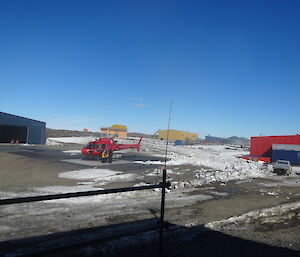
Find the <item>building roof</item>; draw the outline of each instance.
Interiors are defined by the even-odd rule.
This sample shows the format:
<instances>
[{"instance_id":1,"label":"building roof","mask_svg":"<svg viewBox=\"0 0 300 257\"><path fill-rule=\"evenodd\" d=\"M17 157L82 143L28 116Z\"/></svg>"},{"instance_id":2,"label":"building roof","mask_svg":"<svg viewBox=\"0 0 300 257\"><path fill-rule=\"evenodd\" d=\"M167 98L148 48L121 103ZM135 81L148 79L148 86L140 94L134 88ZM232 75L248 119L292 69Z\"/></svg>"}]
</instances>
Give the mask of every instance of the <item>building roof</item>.
<instances>
[{"instance_id":1,"label":"building roof","mask_svg":"<svg viewBox=\"0 0 300 257\"><path fill-rule=\"evenodd\" d=\"M26 119L27 120L41 123L46 124L46 122L41 121L28 118L16 115L3 112L0 112L0 115L3 114L11 116L17 118L22 119Z\"/></svg>"},{"instance_id":2,"label":"building roof","mask_svg":"<svg viewBox=\"0 0 300 257\"><path fill-rule=\"evenodd\" d=\"M300 135L298 134L294 135L281 135L267 136L255 136L250 138L273 138L288 137L299 137Z\"/></svg>"},{"instance_id":3,"label":"building roof","mask_svg":"<svg viewBox=\"0 0 300 257\"><path fill-rule=\"evenodd\" d=\"M116 127L105 127L101 128L101 130L105 130L120 131L125 131L126 133L127 129L128 128Z\"/></svg>"},{"instance_id":4,"label":"building roof","mask_svg":"<svg viewBox=\"0 0 300 257\"><path fill-rule=\"evenodd\" d=\"M167 130L169 129L164 129L166 130L160 130L157 132L168 132L166 131L173 132L178 132L188 134L199 135L196 133L185 131L171 129Z\"/></svg>"}]
</instances>

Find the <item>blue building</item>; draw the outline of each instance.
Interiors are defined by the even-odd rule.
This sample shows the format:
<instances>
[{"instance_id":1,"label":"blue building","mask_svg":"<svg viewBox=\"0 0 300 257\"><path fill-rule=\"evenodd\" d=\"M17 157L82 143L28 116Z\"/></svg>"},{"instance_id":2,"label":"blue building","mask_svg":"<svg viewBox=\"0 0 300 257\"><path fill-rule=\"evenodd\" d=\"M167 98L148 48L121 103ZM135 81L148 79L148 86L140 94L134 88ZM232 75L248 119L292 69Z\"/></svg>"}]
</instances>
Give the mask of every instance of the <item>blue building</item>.
<instances>
[{"instance_id":1,"label":"blue building","mask_svg":"<svg viewBox=\"0 0 300 257\"><path fill-rule=\"evenodd\" d=\"M300 165L300 145L282 144L273 144L272 147L272 162L276 162L278 160L287 160L291 162L291 164L296 165Z\"/></svg>"},{"instance_id":2,"label":"blue building","mask_svg":"<svg viewBox=\"0 0 300 257\"><path fill-rule=\"evenodd\" d=\"M38 144L45 144L46 138L46 123L44 122L31 119L10 114L2 112L0 112L0 143L10 143L13 139L14 141L18 140L19 143Z\"/></svg>"},{"instance_id":3,"label":"blue building","mask_svg":"<svg viewBox=\"0 0 300 257\"><path fill-rule=\"evenodd\" d=\"M224 138L216 137L208 135L209 136L205 136L205 140L208 141L213 142L224 143Z\"/></svg>"}]
</instances>

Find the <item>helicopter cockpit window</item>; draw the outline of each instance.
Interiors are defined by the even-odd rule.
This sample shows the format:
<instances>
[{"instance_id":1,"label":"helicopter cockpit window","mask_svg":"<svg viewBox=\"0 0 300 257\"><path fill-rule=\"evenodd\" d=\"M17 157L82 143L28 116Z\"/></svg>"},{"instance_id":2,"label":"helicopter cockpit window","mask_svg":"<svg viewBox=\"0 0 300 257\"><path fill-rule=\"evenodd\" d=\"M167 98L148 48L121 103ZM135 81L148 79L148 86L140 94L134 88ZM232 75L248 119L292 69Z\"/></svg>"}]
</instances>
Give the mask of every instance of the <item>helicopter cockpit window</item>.
<instances>
[{"instance_id":1,"label":"helicopter cockpit window","mask_svg":"<svg viewBox=\"0 0 300 257\"><path fill-rule=\"evenodd\" d=\"M94 143L87 143L89 144L85 147L89 149L94 149L96 146L96 144Z\"/></svg>"}]
</instances>

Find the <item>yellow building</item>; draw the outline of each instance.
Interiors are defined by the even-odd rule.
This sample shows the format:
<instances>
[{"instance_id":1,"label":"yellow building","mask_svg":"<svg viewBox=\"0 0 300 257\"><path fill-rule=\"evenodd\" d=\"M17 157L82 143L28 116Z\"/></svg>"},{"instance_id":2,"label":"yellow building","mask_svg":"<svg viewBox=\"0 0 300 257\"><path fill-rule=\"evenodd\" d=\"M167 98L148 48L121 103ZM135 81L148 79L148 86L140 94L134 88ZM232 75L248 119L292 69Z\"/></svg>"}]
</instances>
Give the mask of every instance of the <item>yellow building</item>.
<instances>
[{"instance_id":1,"label":"yellow building","mask_svg":"<svg viewBox=\"0 0 300 257\"><path fill-rule=\"evenodd\" d=\"M198 140L198 134L194 133L187 132L175 130L169 130L169 134L168 139L171 140L178 140L189 141ZM160 130L159 133L159 139L167 139L168 130Z\"/></svg>"},{"instance_id":2,"label":"yellow building","mask_svg":"<svg viewBox=\"0 0 300 257\"><path fill-rule=\"evenodd\" d=\"M106 133L112 136L115 135L118 137L122 138L126 138L127 136L127 126L121 125L112 125L111 127L101 128L101 133Z\"/></svg>"}]
</instances>

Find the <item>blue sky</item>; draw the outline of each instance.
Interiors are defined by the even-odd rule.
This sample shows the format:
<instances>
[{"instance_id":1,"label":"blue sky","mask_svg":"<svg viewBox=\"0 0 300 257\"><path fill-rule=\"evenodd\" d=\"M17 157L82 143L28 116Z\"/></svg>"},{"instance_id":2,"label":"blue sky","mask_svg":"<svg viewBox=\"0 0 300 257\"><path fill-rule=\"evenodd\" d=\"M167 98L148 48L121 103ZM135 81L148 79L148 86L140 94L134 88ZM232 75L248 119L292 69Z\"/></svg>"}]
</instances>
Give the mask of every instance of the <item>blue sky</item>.
<instances>
[{"instance_id":1,"label":"blue sky","mask_svg":"<svg viewBox=\"0 0 300 257\"><path fill-rule=\"evenodd\" d=\"M87 128L96 131L99 127L125 123L131 131L151 133L167 127L170 99L174 100L170 128L199 133L200 137L210 134L217 136L256 136L262 133L266 135L299 133L300 77L300 1L262 1L139 1L73 1L54 0L34 1L0 1L0 111L45 121L50 128L78 129Z\"/></svg>"}]
</instances>

